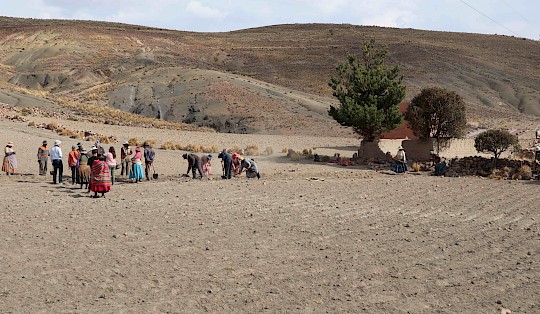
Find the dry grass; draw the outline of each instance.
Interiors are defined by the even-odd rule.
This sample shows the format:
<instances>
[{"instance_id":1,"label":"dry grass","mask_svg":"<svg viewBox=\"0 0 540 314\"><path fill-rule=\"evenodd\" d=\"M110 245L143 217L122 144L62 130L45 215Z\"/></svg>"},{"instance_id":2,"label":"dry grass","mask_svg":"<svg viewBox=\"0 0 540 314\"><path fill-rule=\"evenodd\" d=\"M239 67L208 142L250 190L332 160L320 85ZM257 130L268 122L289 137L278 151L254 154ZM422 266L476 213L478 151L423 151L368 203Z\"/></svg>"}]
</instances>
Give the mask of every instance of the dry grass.
<instances>
[{"instance_id":1,"label":"dry grass","mask_svg":"<svg viewBox=\"0 0 540 314\"><path fill-rule=\"evenodd\" d=\"M156 140L154 139L148 139L146 140L145 140L143 144L146 144L152 147L155 147L156 145Z\"/></svg>"},{"instance_id":2,"label":"dry grass","mask_svg":"<svg viewBox=\"0 0 540 314\"><path fill-rule=\"evenodd\" d=\"M128 140L129 145L132 146L140 146L141 144L141 142L136 138L132 138Z\"/></svg>"},{"instance_id":3,"label":"dry grass","mask_svg":"<svg viewBox=\"0 0 540 314\"><path fill-rule=\"evenodd\" d=\"M284 154L288 153L289 150L288 147L283 147L281 151L281 153L286 153Z\"/></svg>"},{"instance_id":4,"label":"dry grass","mask_svg":"<svg viewBox=\"0 0 540 314\"><path fill-rule=\"evenodd\" d=\"M265 148L264 154L265 156L269 156L273 155L273 148L270 146L269 146Z\"/></svg>"},{"instance_id":5,"label":"dry grass","mask_svg":"<svg viewBox=\"0 0 540 314\"><path fill-rule=\"evenodd\" d=\"M249 145L244 149L245 155L251 156L255 156L259 155L259 149L257 145L256 144L253 144Z\"/></svg>"},{"instance_id":6,"label":"dry grass","mask_svg":"<svg viewBox=\"0 0 540 314\"><path fill-rule=\"evenodd\" d=\"M160 148L166 150L173 150L177 149L175 144L171 141L166 141L168 142L163 143Z\"/></svg>"}]
</instances>

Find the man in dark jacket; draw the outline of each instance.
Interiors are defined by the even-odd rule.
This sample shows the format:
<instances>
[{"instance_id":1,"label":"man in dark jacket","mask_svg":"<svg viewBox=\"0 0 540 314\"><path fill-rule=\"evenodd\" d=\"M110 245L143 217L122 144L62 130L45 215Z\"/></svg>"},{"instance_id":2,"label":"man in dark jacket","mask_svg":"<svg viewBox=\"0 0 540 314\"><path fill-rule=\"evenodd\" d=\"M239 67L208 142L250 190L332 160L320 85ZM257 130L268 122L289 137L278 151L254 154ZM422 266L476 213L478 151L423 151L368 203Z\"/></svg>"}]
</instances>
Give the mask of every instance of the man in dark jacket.
<instances>
[{"instance_id":1,"label":"man in dark jacket","mask_svg":"<svg viewBox=\"0 0 540 314\"><path fill-rule=\"evenodd\" d=\"M232 168L233 160L231 154L228 153L224 151L219 153L218 158L222 158L223 172L222 179L231 179Z\"/></svg>"},{"instance_id":2,"label":"man in dark jacket","mask_svg":"<svg viewBox=\"0 0 540 314\"><path fill-rule=\"evenodd\" d=\"M150 168L154 169L153 168L153 163L155 156L155 152L148 142L145 142L143 145L144 149L145 169L146 180L150 180Z\"/></svg>"},{"instance_id":3,"label":"man in dark jacket","mask_svg":"<svg viewBox=\"0 0 540 314\"><path fill-rule=\"evenodd\" d=\"M186 153L181 156L185 159L187 159L188 163L188 168L186 174L187 175L189 176L190 169L192 171L193 179L197 178L196 177L197 169L202 179L204 175L202 171L201 162L201 158L197 155L192 153L188 154Z\"/></svg>"}]
</instances>

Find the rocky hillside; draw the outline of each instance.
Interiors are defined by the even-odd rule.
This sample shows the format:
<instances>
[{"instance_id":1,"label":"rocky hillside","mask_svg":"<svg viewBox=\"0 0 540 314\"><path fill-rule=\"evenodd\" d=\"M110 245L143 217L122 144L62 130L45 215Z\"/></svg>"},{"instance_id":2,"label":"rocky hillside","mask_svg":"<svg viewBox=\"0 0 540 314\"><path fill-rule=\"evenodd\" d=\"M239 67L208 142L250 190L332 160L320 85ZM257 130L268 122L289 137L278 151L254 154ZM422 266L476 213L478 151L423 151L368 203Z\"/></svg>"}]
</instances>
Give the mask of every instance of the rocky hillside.
<instances>
[{"instance_id":1,"label":"rocky hillside","mask_svg":"<svg viewBox=\"0 0 540 314\"><path fill-rule=\"evenodd\" d=\"M389 48L390 54L388 63L400 65L407 87L407 99L412 98L423 86L438 85L454 90L467 99L470 117L486 125L500 120L515 126L525 120L532 126L537 120L528 116L540 116L540 42L504 36L323 24L281 25L222 33L200 33L176 31L104 22L20 19L2 17L0 21L0 102L22 106L42 106L59 109L79 107L84 109L85 104L103 105L151 117L212 127L222 132L351 136L351 132L338 126L326 113L328 106L335 101L327 84L336 64L343 61L347 51L357 53L363 42L373 39Z\"/></svg>"}]
</instances>

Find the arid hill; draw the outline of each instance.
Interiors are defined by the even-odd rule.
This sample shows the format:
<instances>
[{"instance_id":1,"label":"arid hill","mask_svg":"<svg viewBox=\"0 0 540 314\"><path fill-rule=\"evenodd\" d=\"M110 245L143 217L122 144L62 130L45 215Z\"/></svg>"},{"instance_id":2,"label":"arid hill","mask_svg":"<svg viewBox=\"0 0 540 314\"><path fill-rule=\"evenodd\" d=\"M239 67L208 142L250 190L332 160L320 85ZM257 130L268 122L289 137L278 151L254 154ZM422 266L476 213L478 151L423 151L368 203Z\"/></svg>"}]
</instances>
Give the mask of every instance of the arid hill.
<instances>
[{"instance_id":1,"label":"arid hill","mask_svg":"<svg viewBox=\"0 0 540 314\"><path fill-rule=\"evenodd\" d=\"M222 132L351 136L350 130L344 129L326 115L327 108L334 100L327 82L335 72L335 65L344 60L347 52L358 53L363 42L373 39L379 44L388 46L390 53L388 63L400 65L407 88L407 99L411 99L423 87L437 85L456 91L467 99L470 119L488 126L520 127L520 122L532 127L539 121L531 116L540 116L540 42L515 37L327 24L280 25L222 33L199 33L167 30L105 22L22 19L1 17L0 25L0 102L22 106L43 106L59 110L69 107L83 109L85 104L103 105L151 117L211 127Z\"/></svg>"}]
</instances>

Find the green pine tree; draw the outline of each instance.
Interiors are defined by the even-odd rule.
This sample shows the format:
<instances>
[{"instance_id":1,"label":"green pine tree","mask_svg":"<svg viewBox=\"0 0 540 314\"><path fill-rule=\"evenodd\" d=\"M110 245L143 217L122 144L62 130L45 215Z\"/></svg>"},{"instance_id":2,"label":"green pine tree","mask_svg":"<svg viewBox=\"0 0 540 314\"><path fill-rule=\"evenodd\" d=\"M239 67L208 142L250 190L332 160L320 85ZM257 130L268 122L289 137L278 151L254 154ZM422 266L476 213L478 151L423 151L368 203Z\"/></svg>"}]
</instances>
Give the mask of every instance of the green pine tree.
<instances>
[{"instance_id":1,"label":"green pine tree","mask_svg":"<svg viewBox=\"0 0 540 314\"><path fill-rule=\"evenodd\" d=\"M350 53L346 62L337 66L338 77L331 77L329 85L333 90L333 94L340 102L339 106L331 106L328 113L342 125L353 127L354 131L368 141L373 141L379 138L383 133L397 128L403 122L403 117L399 110L399 103L405 98L405 87L402 83L402 78L399 74L399 67L386 67L384 62L388 53L387 49L376 49L373 39L370 43L365 43L362 49L362 55L359 57Z\"/></svg>"}]
</instances>

